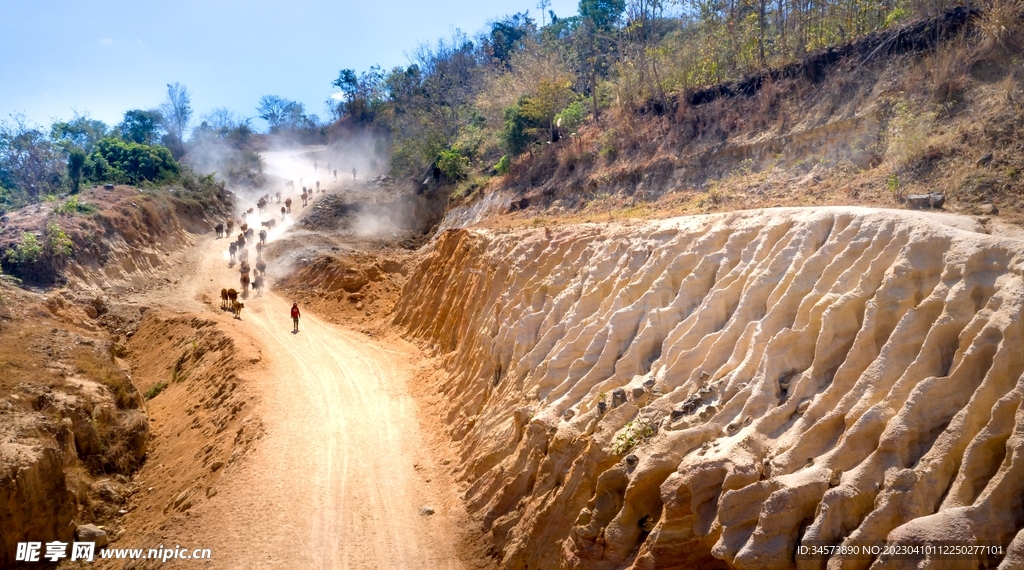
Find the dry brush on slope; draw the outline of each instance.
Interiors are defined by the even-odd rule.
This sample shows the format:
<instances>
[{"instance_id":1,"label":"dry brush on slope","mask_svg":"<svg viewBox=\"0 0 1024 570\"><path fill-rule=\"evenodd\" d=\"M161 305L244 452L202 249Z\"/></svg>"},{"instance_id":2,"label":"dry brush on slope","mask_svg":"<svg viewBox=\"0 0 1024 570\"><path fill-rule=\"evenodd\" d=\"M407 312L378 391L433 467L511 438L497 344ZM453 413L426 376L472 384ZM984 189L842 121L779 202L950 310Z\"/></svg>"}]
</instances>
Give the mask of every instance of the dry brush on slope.
<instances>
[{"instance_id":1,"label":"dry brush on slope","mask_svg":"<svg viewBox=\"0 0 1024 570\"><path fill-rule=\"evenodd\" d=\"M450 435L463 460L458 475L467 484L465 499L492 539L504 568L794 568L798 540L988 540L1011 548L1006 564L1024 549L1024 537L1009 546L1024 524L1024 439L1022 321L1024 294L1019 242L972 232L971 223L885 211L825 209L722 214L625 227L595 226L513 233L446 231L409 279L394 322L441 356L448 374L440 383ZM828 567L864 568L884 561L835 558ZM823 561L801 561L801 567L822 567Z\"/></svg>"}]
</instances>

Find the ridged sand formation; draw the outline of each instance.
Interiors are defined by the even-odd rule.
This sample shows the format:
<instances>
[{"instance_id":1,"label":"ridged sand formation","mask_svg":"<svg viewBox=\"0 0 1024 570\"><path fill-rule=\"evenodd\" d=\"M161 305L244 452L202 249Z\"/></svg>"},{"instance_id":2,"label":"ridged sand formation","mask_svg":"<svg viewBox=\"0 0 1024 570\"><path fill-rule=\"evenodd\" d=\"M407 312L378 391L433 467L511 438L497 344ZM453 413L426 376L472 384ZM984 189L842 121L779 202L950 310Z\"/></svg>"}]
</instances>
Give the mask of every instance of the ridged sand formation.
<instances>
[{"instance_id":1,"label":"ridged sand formation","mask_svg":"<svg viewBox=\"0 0 1024 570\"><path fill-rule=\"evenodd\" d=\"M993 542L1010 549L1004 568L1024 552L1024 460L1024 358L1020 243L970 231L973 222L887 211L820 209L764 211L679 219L630 227L594 226L509 233L447 231L410 278L395 321L441 356L449 373L439 384L447 404L450 435L461 454L467 502L491 533L504 568L794 568L797 541L938 539ZM882 560L836 557L828 568L882 567ZM978 560L945 560L952 567L978 567ZM820 561L799 561L800 567L822 567Z\"/></svg>"}]
</instances>

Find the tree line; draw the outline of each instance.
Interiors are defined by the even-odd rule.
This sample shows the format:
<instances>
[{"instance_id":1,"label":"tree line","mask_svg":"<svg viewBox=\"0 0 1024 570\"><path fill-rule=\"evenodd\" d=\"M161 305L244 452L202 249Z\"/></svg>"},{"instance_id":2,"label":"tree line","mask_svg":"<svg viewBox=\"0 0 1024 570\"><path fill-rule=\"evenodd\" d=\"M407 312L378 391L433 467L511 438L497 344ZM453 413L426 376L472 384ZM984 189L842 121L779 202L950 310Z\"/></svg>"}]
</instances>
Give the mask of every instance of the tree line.
<instances>
[{"instance_id":1,"label":"tree line","mask_svg":"<svg viewBox=\"0 0 1024 570\"><path fill-rule=\"evenodd\" d=\"M409 65L386 70L376 66L362 72L344 68L332 84L339 92L326 102L335 122L376 131L390 141L392 172L401 175L417 175L431 165L455 181L469 177L473 171L504 172L517 157L537 147L575 134L582 122L633 112L670 93L730 80L760 68L782 65L830 45L845 42L914 17L933 16L950 7L944 0L580 0L576 16L560 18L540 0L540 22L527 11L495 20L473 37L458 31L433 43L418 46Z\"/></svg>"}]
</instances>

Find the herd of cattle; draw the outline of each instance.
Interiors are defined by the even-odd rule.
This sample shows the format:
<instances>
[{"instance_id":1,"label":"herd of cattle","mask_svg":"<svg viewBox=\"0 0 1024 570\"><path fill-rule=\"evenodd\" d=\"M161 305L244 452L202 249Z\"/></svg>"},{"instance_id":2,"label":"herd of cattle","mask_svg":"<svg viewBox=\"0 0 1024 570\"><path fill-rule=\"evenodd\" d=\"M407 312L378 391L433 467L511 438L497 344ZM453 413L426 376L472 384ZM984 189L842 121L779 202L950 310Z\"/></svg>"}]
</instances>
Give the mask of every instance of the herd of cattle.
<instances>
[{"instance_id":1,"label":"herd of cattle","mask_svg":"<svg viewBox=\"0 0 1024 570\"><path fill-rule=\"evenodd\" d=\"M250 286L260 295L263 290L267 265L262 256L269 230L273 230L277 222L273 218L260 222L261 228L257 234L254 228L249 226L245 219L254 213L254 208L250 208L241 214L239 225L240 234L230 243L228 251L230 256L229 267L234 267L236 262L240 264L239 268L240 274L239 282L241 291L231 288L221 289L222 310L231 310L237 319L245 305L238 300L247 298ZM229 218L225 223L217 223L215 228L218 238L232 236L236 221ZM260 214L266 213L271 200L270 194L265 194L256 201L256 208ZM282 223L291 212L292 200L289 196L284 201L280 211ZM303 188L300 197L304 207L314 195L314 188ZM249 244L253 244L256 252L255 272L249 262ZM282 203L282 194L278 192L273 196L278 204ZM315 192L326 193L326 188L322 190L318 181ZM293 182L285 185L294 188Z\"/></svg>"}]
</instances>

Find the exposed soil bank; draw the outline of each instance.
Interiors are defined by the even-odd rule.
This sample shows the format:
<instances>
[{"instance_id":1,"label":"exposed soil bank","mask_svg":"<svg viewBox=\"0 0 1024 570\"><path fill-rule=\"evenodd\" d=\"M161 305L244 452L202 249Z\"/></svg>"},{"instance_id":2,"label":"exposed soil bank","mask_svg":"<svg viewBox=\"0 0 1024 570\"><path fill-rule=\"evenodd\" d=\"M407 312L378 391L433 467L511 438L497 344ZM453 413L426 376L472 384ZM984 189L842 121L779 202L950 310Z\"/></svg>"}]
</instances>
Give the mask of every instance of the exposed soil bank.
<instances>
[{"instance_id":1,"label":"exposed soil bank","mask_svg":"<svg viewBox=\"0 0 1024 570\"><path fill-rule=\"evenodd\" d=\"M1023 353L1024 268L1020 241L987 236L982 225L968 218L857 209L777 209L623 225L587 225L546 230L445 232L410 277L396 311L395 324L440 357L449 374L437 378L441 414L462 461L455 468L469 509L490 534L502 568L675 568L690 567L789 568L799 540L929 540L992 541L1020 556L1021 541L1011 542L1024 526ZM867 568L872 559L832 559L846 568Z\"/></svg>"}]
</instances>

